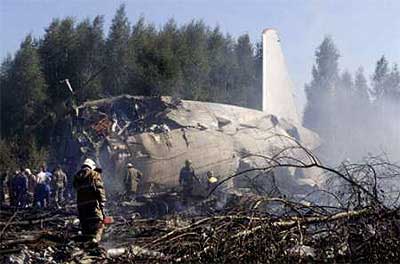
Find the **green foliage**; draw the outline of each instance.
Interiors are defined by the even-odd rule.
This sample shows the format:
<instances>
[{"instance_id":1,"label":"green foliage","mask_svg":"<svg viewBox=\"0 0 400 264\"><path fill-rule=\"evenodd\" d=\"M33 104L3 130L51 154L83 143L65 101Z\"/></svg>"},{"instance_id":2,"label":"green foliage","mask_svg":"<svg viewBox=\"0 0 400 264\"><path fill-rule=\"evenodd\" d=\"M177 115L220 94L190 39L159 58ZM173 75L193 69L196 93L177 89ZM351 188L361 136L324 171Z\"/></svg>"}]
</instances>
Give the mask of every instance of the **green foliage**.
<instances>
[{"instance_id":1,"label":"green foliage","mask_svg":"<svg viewBox=\"0 0 400 264\"><path fill-rule=\"evenodd\" d=\"M20 49L16 54L14 59L5 61L2 66L1 84L2 104L2 134L5 136L21 135L31 132L25 127L36 124L44 110L44 103L47 98L46 91L47 86L42 72L37 49L37 44L29 34L22 43Z\"/></svg>"},{"instance_id":2,"label":"green foliage","mask_svg":"<svg viewBox=\"0 0 400 264\"><path fill-rule=\"evenodd\" d=\"M110 27L110 32L105 44L105 61L106 67L103 78L104 81L103 86L107 95L117 95L123 93L124 89L128 84L129 74L129 62L132 57L128 45L130 34L130 24L126 15L125 6L123 4L117 11Z\"/></svg>"},{"instance_id":3,"label":"green foliage","mask_svg":"<svg viewBox=\"0 0 400 264\"><path fill-rule=\"evenodd\" d=\"M132 26L126 15L125 6L121 5L114 15L107 37L104 33L104 20L101 16L76 22L74 18L69 17L53 20L45 30L45 34L37 41L28 35L14 57L10 56L3 61L0 70L1 108L1 137L19 147L22 151L14 151L14 158L19 164L25 158L27 163L43 160L46 155L42 148L50 144L57 123L70 113L71 104L79 104L85 101L109 96L125 94L152 96L169 95L187 99L226 103L250 107L260 107L261 81L261 49L255 51L248 35L240 36L237 40L228 35L223 34L218 27L212 28L200 20L194 20L180 26L172 19L158 28L141 17ZM66 78L74 91L72 93L66 84Z\"/></svg>"},{"instance_id":4,"label":"green foliage","mask_svg":"<svg viewBox=\"0 0 400 264\"><path fill-rule=\"evenodd\" d=\"M105 70L104 57L105 46L104 39L103 28L104 20L102 16L97 16L91 23L88 19L78 24L76 28L77 41L78 43L76 53L78 58L76 71L77 77L75 89L77 94L77 101L82 102L88 100L99 98L103 92L103 88L101 82L101 73Z\"/></svg>"},{"instance_id":5,"label":"green foliage","mask_svg":"<svg viewBox=\"0 0 400 264\"><path fill-rule=\"evenodd\" d=\"M390 98L396 102L400 100L400 73L397 64L394 64L388 77L387 84L387 89L386 87L387 92L387 96L385 96L389 99Z\"/></svg>"},{"instance_id":6,"label":"green foliage","mask_svg":"<svg viewBox=\"0 0 400 264\"><path fill-rule=\"evenodd\" d=\"M369 89L367 81L364 75L364 71L362 67L360 67L357 71L355 76L354 89L355 97L360 99L359 100L363 103L362 104L369 102L369 95L368 93Z\"/></svg>"},{"instance_id":7,"label":"green foliage","mask_svg":"<svg viewBox=\"0 0 400 264\"><path fill-rule=\"evenodd\" d=\"M307 104L304 113L304 125L320 134L321 136L326 137L330 134L329 129L330 123L333 119L334 105L334 95L339 79L338 60L340 56L338 51L331 37L325 37L325 38L315 53L316 59L316 64L313 66L312 73L313 78L310 84L306 85L305 90L307 98Z\"/></svg>"},{"instance_id":8,"label":"green foliage","mask_svg":"<svg viewBox=\"0 0 400 264\"><path fill-rule=\"evenodd\" d=\"M376 100L379 100L383 98L386 91L387 84L389 76L389 70L388 63L385 57L386 56L382 56L377 62L374 74L372 80L373 81L372 86L372 93Z\"/></svg>"},{"instance_id":9,"label":"green foliage","mask_svg":"<svg viewBox=\"0 0 400 264\"><path fill-rule=\"evenodd\" d=\"M384 55L377 61L374 73L372 77L370 90L362 68L358 69L353 79L352 74L348 71L340 72L338 61L339 53L331 37L326 37L316 51L316 61L312 71L312 81L305 88L307 99L307 103L304 114L304 125L318 133L323 140L318 154L334 164L348 158L359 159L368 151L377 151L377 149L386 149L397 151L395 141L396 143L399 131L393 124L393 118L398 116L400 95L400 73L395 63L391 69Z\"/></svg>"},{"instance_id":10,"label":"green foliage","mask_svg":"<svg viewBox=\"0 0 400 264\"><path fill-rule=\"evenodd\" d=\"M0 140L0 173L2 173L8 170L14 170L17 168L16 159L11 149L11 144L5 140Z\"/></svg>"},{"instance_id":11,"label":"green foliage","mask_svg":"<svg viewBox=\"0 0 400 264\"><path fill-rule=\"evenodd\" d=\"M38 168L41 164L45 164L47 160L48 156L48 151L43 147L39 147L35 139L27 137L14 137L7 140L0 140L0 172L3 172L7 170L13 170L23 168Z\"/></svg>"}]
</instances>

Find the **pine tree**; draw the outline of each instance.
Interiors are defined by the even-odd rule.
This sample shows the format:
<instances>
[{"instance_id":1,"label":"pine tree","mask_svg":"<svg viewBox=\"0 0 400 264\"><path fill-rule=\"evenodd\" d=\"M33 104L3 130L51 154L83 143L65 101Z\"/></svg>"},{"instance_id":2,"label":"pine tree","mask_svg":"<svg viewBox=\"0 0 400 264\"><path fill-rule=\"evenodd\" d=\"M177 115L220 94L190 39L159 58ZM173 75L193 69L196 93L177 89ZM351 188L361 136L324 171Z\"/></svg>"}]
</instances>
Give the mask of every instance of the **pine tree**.
<instances>
[{"instance_id":1,"label":"pine tree","mask_svg":"<svg viewBox=\"0 0 400 264\"><path fill-rule=\"evenodd\" d=\"M309 128L319 133L323 137L328 137L329 133L329 127L333 118L332 113L334 110L334 96L338 82L338 60L340 56L339 53L330 37L326 37L318 48L315 54L316 56L316 64L313 66L312 73L313 78L310 84L306 85L305 90L307 98L307 104L305 109L303 122L305 127Z\"/></svg>"},{"instance_id":2,"label":"pine tree","mask_svg":"<svg viewBox=\"0 0 400 264\"><path fill-rule=\"evenodd\" d=\"M12 81L11 76L11 69L13 65L13 57L9 54L4 60L1 65L0 70L0 118L1 122L0 138L4 138L8 134L10 122L10 117L7 112L11 109L13 101L11 81Z\"/></svg>"},{"instance_id":3,"label":"pine tree","mask_svg":"<svg viewBox=\"0 0 400 264\"><path fill-rule=\"evenodd\" d=\"M7 80L4 87L2 85L2 94L4 94L7 100L5 111L2 113L4 120L3 128L6 136L19 135L23 135L30 132L30 127L36 127L37 123L45 109L46 92L47 86L41 69L36 41L34 41L31 35L28 35L22 43L12 62L8 67L6 75Z\"/></svg>"},{"instance_id":4,"label":"pine tree","mask_svg":"<svg viewBox=\"0 0 400 264\"><path fill-rule=\"evenodd\" d=\"M239 93L236 83L237 79L234 79L239 71L238 66L238 57L235 51L235 43L229 35L224 36L217 26L214 30L208 33L207 47L208 57L207 63L209 68L208 79L206 90L207 97L206 100L232 104L237 104L240 102L245 103L246 99Z\"/></svg>"},{"instance_id":5,"label":"pine tree","mask_svg":"<svg viewBox=\"0 0 400 264\"><path fill-rule=\"evenodd\" d=\"M238 71L235 73L236 77L236 93L238 97L235 103L239 105L247 106L251 105L250 99L250 95L255 92L252 88L254 87L255 81L255 68L254 51L248 33L239 37L235 46L235 51L237 58L238 68L237 66Z\"/></svg>"},{"instance_id":6,"label":"pine tree","mask_svg":"<svg viewBox=\"0 0 400 264\"><path fill-rule=\"evenodd\" d=\"M160 75L159 86L158 84L160 94L165 95L179 96L183 88L183 76L181 67L180 62L178 57L179 39L179 30L176 23L173 19L170 19L163 27L159 33L157 39L157 47L159 55L159 62L158 67Z\"/></svg>"},{"instance_id":7,"label":"pine tree","mask_svg":"<svg viewBox=\"0 0 400 264\"><path fill-rule=\"evenodd\" d=\"M399 103L400 97L400 73L397 64L394 64L389 74L386 86L387 92L387 98L397 103Z\"/></svg>"},{"instance_id":8,"label":"pine tree","mask_svg":"<svg viewBox=\"0 0 400 264\"><path fill-rule=\"evenodd\" d=\"M387 91L387 87L389 76L389 72L388 63L384 55L377 61L372 81L372 93L373 95L375 100L378 101L384 98L385 94Z\"/></svg>"},{"instance_id":9,"label":"pine tree","mask_svg":"<svg viewBox=\"0 0 400 264\"><path fill-rule=\"evenodd\" d=\"M130 24L126 15L125 9L125 5L121 5L117 11L112 21L108 37L106 41L105 60L106 69L104 72L104 77L103 84L105 92L110 95L118 95L122 93L124 89L128 84L129 76L129 61L133 56L129 51L128 45L130 34Z\"/></svg>"},{"instance_id":10,"label":"pine tree","mask_svg":"<svg viewBox=\"0 0 400 264\"><path fill-rule=\"evenodd\" d=\"M77 86L75 88L77 98L80 103L89 99L95 99L100 97L102 93L101 74L106 69L103 61L104 57L104 50L105 46L103 34L103 25L104 21L102 16L97 16L91 23L88 19L78 24L76 28L76 32L78 41L77 49L76 53L78 58L77 66L76 70L77 74Z\"/></svg>"},{"instance_id":11,"label":"pine tree","mask_svg":"<svg viewBox=\"0 0 400 264\"><path fill-rule=\"evenodd\" d=\"M201 100L206 100L209 96L206 88L205 90L210 68L209 67L207 52L207 33L209 30L203 21L192 21L180 29L180 45L177 52L180 60L184 82L184 86L185 88L181 95L184 99Z\"/></svg>"},{"instance_id":12,"label":"pine tree","mask_svg":"<svg viewBox=\"0 0 400 264\"><path fill-rule=\"evenodd\" d=\"M68 78L73 88L79 87L77 70L78 68L79 58L77 52L78 41L75 28L75 22L73 18L68 17L62 20L53 20L49 27L46 29L46 33L40 44L40 53L47 84L48 84L48 94L51 99L50 103L53 107L55 112L60 112L57 110L64 101L71 95L65 84L60 82Z\"/></svg>"},{"instance_id":13,"label":"pine tree","mask_svg":"<svg viewBox=\"0 0 400 264\"><path fill-rule=\"evenodd\" d=\"M169 71L167 64L164 60L167 60L167 55L169 58L173 55L168 52L170 43L169 39L165 39L165 44L161 40L159 35L163 33L158 33L153 24L146 24L142 16L133 27L129 43L129 47L134 55L134 60L132 60L130 68L134 74L130 80L130 93L148 95L169 95L169 90L164 81L163 76L167 70ZM163 50L166 57L163 57Z\"/></svg>"},{"instance_id":14,"label":"pine tree","mask_svg":"<svg viewBox=\"0 0 400 264\"><path fill-rule=\"evenodd\" d=\"M364 71L362 67L359 67L357 71L356 70L354 85L354 95L357 100L363 104L369 102L369 95L368 93L369 89L367 81L364 75Z\"/></svg>"},{"instance_id":15,"label":"pine tree","mask_svg":"<svg viewBox=\"0 0 400 264\"><path fill-rule=\"evenodd\" d=\"M262 43L261 41L256 43L256 48L254 60L255 60L255 73L254 71L255 76L254 91L251 95L250 100L250 107L252 107L259 110L262 110L262 73L263 75L262 68L262 55L263 57L262 50Z\"/></svg>"}]
</instances>

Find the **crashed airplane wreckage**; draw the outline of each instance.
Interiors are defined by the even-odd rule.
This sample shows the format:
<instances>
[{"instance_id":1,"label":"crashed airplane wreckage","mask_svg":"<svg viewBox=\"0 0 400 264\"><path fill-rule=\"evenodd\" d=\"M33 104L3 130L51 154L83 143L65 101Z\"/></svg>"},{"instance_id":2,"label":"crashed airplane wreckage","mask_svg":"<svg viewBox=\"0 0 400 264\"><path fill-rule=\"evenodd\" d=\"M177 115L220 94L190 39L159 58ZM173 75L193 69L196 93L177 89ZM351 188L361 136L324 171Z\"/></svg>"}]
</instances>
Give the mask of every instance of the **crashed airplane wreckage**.
<instances>
[{"instance_id":1,"label":"crashed airplane wreckage","mask_svg":"<svg viewBox=\"0 0 400 264\"><path fill-rule=\"evenodd\" d=\"M92 157L101 165L108 189L115 190L122 190L123 176L126 162L133 162L143 173L143 190L163 190L176 187L178 183L179 173L186 159L192 160L198 178L203 178L210 169L222 179L241 170L261 166L264 160L250 154L269 156L278 151L293 145L294 139L311 148L317 146L316 134L300 126L295 126L284 120L260 111L221 104L181 100L168 97L139 97L124 95L117 97L87 102L77 108L78 116L63 123L68 125L64 130L64 139L57 143L60 156L70 164L79 164L79 158ZM238 180L227 184L232 187L249 187ZM301 183L288 175L286 185ZM291 173L288 169L285 173Z\"/></svg>"},{"instance_id":2,"label":"crashed airplane wreckage","mask_svg":"<svg viewBox=\"0 0 400 264\"><path fill-rule=\"evenodd\" d=\"M86 157L92 157L102 166L108 190L121 190L125 164L132 161L143 173L143 191L169 189L178 186L179 172L187 158L192 160L198 178L202 179L210 169L222 180L232 174L253 168L266 167L266 159L261 157L270 157L284 149L291 148L298 142L309 149L315 149L318 144L318 136L300 125L292 93L293 88L286 67L277 32L272 29L263 30L263 111L222 104L182 100L169 97L138 97L126 95L87 102L75 109L74 113L61 123L62 136L57 136L55 144L58 148L58 160L68 164L72 173L76 169L81 160ZM308 176L298 171L286 169L278 169L273 172L289 193L301 190L300 185L314 185L320 183L315 175ZM265 182L266 177L259 177L260 172L252 172L225 183L229 187L243 187L260 186L267 187L271 184L270 180ZM293 149L287 155L301 159L303 154Z\"/></svg>"}]
</instances>

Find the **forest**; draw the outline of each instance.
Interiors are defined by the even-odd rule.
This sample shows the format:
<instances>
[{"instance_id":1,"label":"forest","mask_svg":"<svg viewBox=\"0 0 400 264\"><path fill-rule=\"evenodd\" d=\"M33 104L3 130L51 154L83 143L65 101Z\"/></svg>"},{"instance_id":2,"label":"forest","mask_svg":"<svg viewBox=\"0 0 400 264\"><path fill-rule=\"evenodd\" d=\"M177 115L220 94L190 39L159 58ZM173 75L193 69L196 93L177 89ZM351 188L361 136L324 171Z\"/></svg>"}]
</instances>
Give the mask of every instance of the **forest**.
<instances>
[{"instance_id":1,"label":"forest","mask_svg":"<svg viewBox=\"0 0 400 264\"><path fill-rule=\"evenodd\" d=\"M103 16L78 21L71 17L53 19L46 29L44 35L38 37L27 35L16 52L3 59L0 72L1 112L0 170L22 166L32 166L45 161L51 154L52 136L57 122L63 118L70 98L78 105L85 101L123 94L154 96L167 95L184 99L224 103L259 109L261 105L262 77L262 47L259 41L252 43L248 34L235 37L221 31L219 27L210 27L199 19L180 25L172 19L158 28L141 17L132 22L127 16L124 4L116 12L106 35ZM400 74L397 64L390 62L383 56L377 60L374 71L369 77L360 66L354 73L341 69L339 64L340 54L331 36L326 36L316 50L311 80L305 87L307 100L303 117L304 126L313 130L319 134L323 143L319 151L322 159L332 162L337 162L347 158L356 159L381 146L393 146L393 139L399 131L395 123L400 103ZM66 86L65 79L69 80L74 94Z\"/></svg>"}]
</instances>

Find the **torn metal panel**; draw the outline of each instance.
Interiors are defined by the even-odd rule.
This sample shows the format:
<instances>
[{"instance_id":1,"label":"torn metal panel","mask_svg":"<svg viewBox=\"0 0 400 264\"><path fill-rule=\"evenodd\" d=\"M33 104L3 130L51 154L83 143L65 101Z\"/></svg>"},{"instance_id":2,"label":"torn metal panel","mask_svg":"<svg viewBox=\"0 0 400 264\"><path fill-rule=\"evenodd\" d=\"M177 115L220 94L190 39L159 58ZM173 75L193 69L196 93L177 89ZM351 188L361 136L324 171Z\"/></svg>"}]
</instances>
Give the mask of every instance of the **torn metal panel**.
<instances>
[{"instance_id":1,"label":"torn metal panel","mask_svg":"<svg viewBox=\"0 0 400 264\"><path fill-rule=\"evenodd\" d=\"M193 101L179 100L168 97L140 97L125 95L85 103L78 107L78 116L74 122L71 135L80 147L80 156L92 156L99 162L105 173L105 182L109 185L109 189L122 190L122 180L126 162L133 162L144 174L142 186L145 190L152 188L171 188L178 185L179 172L186 159L191 159L198 177L203 180L207 171L211 170L222 179L240 170L239 161L244 158L253 166L263 166L262 162L247 155L252 154L269 156L278 151L293 144L293 139L306 144L308 148L315 148L318 144L318 137L312 132L304 128L260 111L229 105ZM294 149L292 155L299 155ZM294 176L294 170L289 173Z\"/></svg>"}]
</instances>

